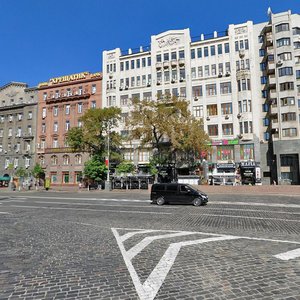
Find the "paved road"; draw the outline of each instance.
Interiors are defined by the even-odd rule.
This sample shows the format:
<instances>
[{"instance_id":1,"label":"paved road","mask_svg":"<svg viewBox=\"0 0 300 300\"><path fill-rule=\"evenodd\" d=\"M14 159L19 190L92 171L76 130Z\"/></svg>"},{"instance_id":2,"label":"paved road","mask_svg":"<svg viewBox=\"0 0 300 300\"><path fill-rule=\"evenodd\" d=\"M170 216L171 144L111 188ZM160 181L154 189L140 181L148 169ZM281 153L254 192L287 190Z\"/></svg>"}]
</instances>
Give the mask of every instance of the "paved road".
<instances>
[{"instance_id":1,"label":"paved road","mask_svg":"<svg viewBox=\"0 0 300 300\"><path fill-rule=\"evenodd\" d=\"M211 194L208 206L198 207L180 205L166 205L162 207L150 204L148 193L115 192L111 193L42 193L29 192L25 193L0 193L0 299L139 299L143 300L164 299L300 299L300 196Z\"/></svg>"}]
</instances>

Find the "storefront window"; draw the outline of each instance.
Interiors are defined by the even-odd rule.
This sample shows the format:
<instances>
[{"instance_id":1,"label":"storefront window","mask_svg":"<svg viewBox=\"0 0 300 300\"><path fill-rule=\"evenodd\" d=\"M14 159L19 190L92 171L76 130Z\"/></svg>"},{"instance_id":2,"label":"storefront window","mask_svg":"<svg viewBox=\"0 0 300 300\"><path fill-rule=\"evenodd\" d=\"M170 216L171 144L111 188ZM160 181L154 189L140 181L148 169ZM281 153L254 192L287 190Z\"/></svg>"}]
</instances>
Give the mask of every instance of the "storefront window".
<instances>
[{"instance_id":1,"label":"storefront window","mask_svg":"<svg viewBox=\"0 0 300 300\"><path fill-rule=\"evenodd\" d=\"M254 160L254 144L247 144L243 145L240 145L240 156L241 160L252 160L250 159Z\"/></svg>"},{"instance_id":2,"label":"storefront window","mask_svg":"<svg viewBox=\"0 0 300 300\"><path fill-rule=\"evenodd\" d=\"M80 171L76 172L75 173L75 177L76 183L77 183L81 182L82 176L82 172Z\"/></svg>"},{"instance_id":3,"label":"storefront window","mask_svg":"<svg viewBox=\"0 0 300 300\"><path fill-rule=\"evenodd\" d=\"M65 172L64 174L63 172L63 183L69 183L69 172Z\"/></svg>"},{"instance_id":4,"label":"storefront window","mask_svg":"<svg viewBox=\"0 0 300 300\"><path fill-rule=\"evenodd\" d=\"M234 160L234 147L232 146L218 146L217 149L217 160Z\"/></svg>"},{"instance_id":5,"label":"storefront window","mask_svg":"<svg viewBox=\"0 0 300 300\"><path fill-rule=\"evenodd\" d=\"M51 175L51 183L56 183L57 181L57 173L56 172L52 172Z\"/></svg>"}]
</instances>

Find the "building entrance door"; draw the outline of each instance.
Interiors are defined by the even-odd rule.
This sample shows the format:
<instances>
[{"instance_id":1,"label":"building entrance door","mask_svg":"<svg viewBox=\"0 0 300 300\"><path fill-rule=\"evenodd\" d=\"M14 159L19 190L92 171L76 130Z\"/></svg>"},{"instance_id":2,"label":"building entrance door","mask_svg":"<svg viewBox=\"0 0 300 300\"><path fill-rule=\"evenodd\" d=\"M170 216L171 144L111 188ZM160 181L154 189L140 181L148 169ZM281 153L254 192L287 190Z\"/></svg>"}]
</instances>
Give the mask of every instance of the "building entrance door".
<instances>
[{"instance_id":1,"label":"building entrance door","mask_svg":"<svg viewBox=\"0 0 300 300\"><path fill-rule=\"evenodd\" d=\"M292 185L296 185L300 184L299 177L299 158L298 154L282 154L281 156L280 154L281 172L281 180L284 181L290 181Z\"/></svg>"}]
</instances>

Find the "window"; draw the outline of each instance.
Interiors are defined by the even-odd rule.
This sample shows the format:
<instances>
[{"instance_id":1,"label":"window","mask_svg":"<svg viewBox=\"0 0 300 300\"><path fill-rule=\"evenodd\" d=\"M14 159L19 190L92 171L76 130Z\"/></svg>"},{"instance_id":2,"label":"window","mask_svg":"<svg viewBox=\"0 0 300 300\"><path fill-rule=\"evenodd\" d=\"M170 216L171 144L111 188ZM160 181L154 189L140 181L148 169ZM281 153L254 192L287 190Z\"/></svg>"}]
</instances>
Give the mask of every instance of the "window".
<instances>
[{"instance_id":1,"label":"window","mask_svg":"<svg viewBox=\"0 0 300 300\"><path fill-rule=\"evenodd\" d=\"M0 137L3 137L3 129L0 129Z\"/></svg>"},{"instance_id":2,"label":"window","mask_svg":"<svg viewBox=\"0 0 300 300\"><path fill-rule=\"evenodd\" d=\"M66 120L65 125L65 131L69 131L70 129L70 121L68 120Z\"/></svg>"},{"instance_id":3,"label":"window","mask_svg":"<svg viewBox=\"0 0 300 300\"><path fill-rule=\"evenodd\" d=\"M53 131L56 132L58 131L58 122L54 122L53 127Z\"/></svg>"},{"instance_id":4,"label":"window","mask_svg":"<svg viewBox=\"0 0 300 300\"><path fill-rule=\"evenodd\" d=\"M185 87L181 87L180 90L180 97L185 98L186 96L186 88Z\"/></svg>"},{"instance_id":5,"label":"window","mask_svg":"<svg viewBox=\"0 0 300 300\"><path fill-rule=\"evenodd\" d=\"M300 49L300 42L294 42L294 49Z\"/></svg>"},{"instance_id":6,"label":"window","mask_svg":"<svg viewBox=\"0 0 300 300\"><path fill-rule=\"evenodd\" d=\"M5 116L4 118L3 114L1 117L0 115L0 123L4 123Z\"/></svg>"},{"instance_id":7,"label":"window","mask_svg":"<svg viewBox=\"0 0 300 300\"><path fill-rule=\"evenodd\" d=\"M64 155L63 158L63 165L69 165L70 161L70 159L69 155Z\"/></svg>"},{"instance_id":8,"label":"window","mask_svg":"<svg viewBox=\"0 0 300 300\"><path fill-rule=\"evenodd\" d=\"M13 132L12 128L9 128L8 131L8 137L12 137L13 133Z\"/></svg>"},{"instance_id":9,"label":"window","mask_svg":"<svg viewBox=\"0 0 300 300\"><path fill-rule=\"evenodd\" d=\"M242 80L238 80L238 91L251 90L250 79L240 79Z\"/></svg>"},{"instance_id":10,"label":"window","mask_svg":"<svg viewBox=\"0 0 300 300\"><path fill-rule=\"evenodd\" d=\"M293 97L287 97L279 99L281 100L281 106L294 106L295 104L295 98Z\"/></svg>"},{"instance_id":11,"label":"window","mask_svg":"<svg viewBox=\"0 0 300 300\"><path fill-rule=\"evenodd\" d=\"M215 47L216 46L212 45L210 47L210 52L211 56L215 56Z\"/></svg>"},{"instance_id":12,"label":"window","mask_svg":"<svg viewBox=\"0 0 300 300\"><path fill-rule=\"evenodd\" d=\"M206 87L206 95L208 96L212 96L217 95L216 84L207 84Z\"/></svg>"},{"instance_id":13,"label":"window","mask_svg":"<svg viewBox=\"0 0 300 300\"><path fill-rule=\"evenodd\" d=\"M233 125L232 123L230 124L222 124L222 134L225 135L233 135Z\"/></svg>"},{"instance_id":14,"label":"window","mask_svg":"<svg viewBox=\"0 0 300 300\"><path fill-rule=\"evenodd\" d=\"M300 28L298 27L294 27L293 30L293 35L300 35Z\"/></svg>"},{"instance_id":15,"label":"window","mask_svg":"<svg viewBox=\"0 0 300 300\"><path fill-rule=\"evenodd\" d=\"M261 84L266 84L267 82L267 76L261 76Z\"/></svg>"},{"instance_id":16,"label":"window","mask_svg":"<svg viewBox=\"0 0 300 300\"><path fill-rule=\"evenodd\" d=\"M229 53L230 52L229 43L225 43L225 53Z\"/></svg>"},{"instance_id":17,"label":"window","mask_svg":"<svg viewBox=\"0 0 300 300\"><path fill-rule=\"evenodd\" d=\"M23 115L24 114L20 113L18 115L18 121L21 121L23 119Z\"/></svg>"},{"instance_id":18,"label":"window","mask_svg":"<svg viewBox=\"0 0 300 300\"><path fill-rule=\"evenodd\" d=\"M91 101L91 107L92 109L96 108L96 101L92 100L94 101Z\"/></svg>"},{"instance_id":19,"label":"window","mask_svg":"<svg viewBox=\"0 0 300 300\"><path fill-rule=\"evenodd\" d=\"M287 61L292 60L292 53L290 52L285 52L278 55L278 60Z\"/></svg>"},{"instance_id":20,"label":"window","mask_svg":"<svg viewBox=\"0 0 300 300\"><path fill-rule=\"evenodd\" d=\"M203 68L204 67L200 66L198 68L198 76L199 78L203 77Z\"/></svg>"},{"instance_id":21,"label":"window","mask_svg":"<svg viewBox=\"0 0 300 300\"><path fill-rule=\"evenodd\" d=\"M202 90L202 86L193 86L192 89L192 96L195 98L204 96L203 95Z\"/></svg>"},{"instance_id":22,"label":"window","mask_svg":"<svg viewBox=\"0 0 300 300\"><path fill-rule=\"evenodd\" d=\"M32 111L29 111L28 114L28 120L31 120L33 116L33 115ZM46 108L43 108L43 112L42 114L44 117L44 114L46 118Z\"/></svg>"},{"instance_id":23,"label":"window","mask_svg":"<svg viewBox=\"0 0 300 300\"><path fill-rule=\"evenodd\" d=\"M208 125L208 135L211 136L218 136L218 125Z\"/></svg>"},{"instance_id":24,"label":"window","mask_svg":"<svg viewBox=\"0 0 300 300\"><path fill-rule=\"evenodd\" d=\"M280 86L280 91L290 90L294 90L294 83L292 82L284 82L286 83L281 83Z\"/></svg>"},{"instance_id":25,"label":"window","mask_svg":"<svg viewBox=\"0 0 300 300\"><path fill-rule=\"evenodd\" d=\"M44 92L43 95L43 100L47 100L47 92Z\"/></svg>"},{"instance_id":26,"label":"window","mask_svg":"<svg viewBox=\"0 0 300 300\"><path fill-rule=\"evenodd\" d=\"M174 51L175 52L171 52L171 60L177 60L177 53Z\"/></svg>"},{"instance_id":27,"label":"window","mask_svg":"<svg viewBox=\"0 0 300 300\"><path fill-rule=\"evenodd\" d=\"M196 117L203 117L203 107L202 105L200 106L194 106L193 109L193 116Z\"/></svg>"},{"instance_id":28,"label":"window","mask_svg":"<svg viewBox=\"0 0 300 300\"><path fill-rule=\"evenodd\" d=\"M26 156L25 161L25 168L29 168L30 166L30 158L27 158Z\"/></svg>"},{"instance_id":29,"label":"window","mask_svg":"<svg viewBox=\"0 0 300 300\"><path fill-rule=\"evenodd\" d=\"M92 84L91 93L94 94L96 93L96 84Z\"/></svg>"},{"instance_id":30,"label":"window","mask_svg":"<svg viewBox=\"0 0 300 300\"><path fill-rule=\"evenodd\" d=\"M54 106L53 109L53 114L54 116L58 116L58 106Z\"/></svg>"},{"instance_id":31,"label":"window","mask_svg":"<svg viewBox=\"0 0 300 300\"><path fill-rule=\"evenodd\" d=\"M297 128L285 128L287 129L283 129L282 132L282 136L285 137L293 137L297 136Z\"/></svg>"},{"instance_id":32,"label":"window","mask_svg":"<svg viewBox=\"0 0 300 300\"><path fill-rule=\"evenodd\" d=\"M225 75L229 75L228 72L229 74L231 70L230 66L230 62L226 62L225 65L225 69L227 74Z\"/></svg>"},{"instance_id":33,"label":"window","mask_svg":"<svg viewBox=\"0 0 300 300\"><path fill-rule=\"evenodd\" d=\"M300 70L296 70L296 79L300 79Z\"/></svg>"},{"instance_id":34,"label":"window","mask_svg":"<svg viewBox=\"0 0 300 300\"><path fill-rule=\"evenodd\" d=\"M264 57L265 55L265 49L259 49L259 55L260 57Z\"/></svg>"},{"instance_id":35,"label":"window","mask_svg":"<svg viewBox=\"0 0 300 300\"><path fill-rule=\"evenodd\" d=\"M50 176L51 180L52 181L50 182L55 184L57 181L57 172L51 172Z\"/></svg>"},{"instance_id":36,"label":"window","mask_svg":"<svg viewBox=\"0 0 300 300\"><path fill-rule=\"evenodd\" d=\"M284 31L289 31L289 24L287 23L283 23L275 26L275 31L276 33Z\"/></svg>"},{"instance_id":37,"label":"window","mask_svg":"<svg viewBox=\"0 0 300 300\"><path fill-rule=\"evenodd\" d=\"M212 105L207 105L207 116L214 116L218 115L217 104L210 104Z\"/></svg>"},{"instance_id":38,"label":"window","mask_svg":"<svg viewBox=\"0 0 300 300\"><path fill-rule=\"evenodd\" d=\"M165 71L164 74L164 81L166 82L170 81L170 72L169 71Z\"/></svg>"},{"instance_id":39,"label":"window","mask_svg":"<svg viewBox=\"0 0 300 300\"><path fill-rule=\"evenodd\" d=\"M283 68L279 68L278 71L279 77L283 76L292 75L293 75L293 68L291 67L285 67Z\"/></svg>"},{"instance_id":40,"label":"window","mask_svg":"<svg viewBox=\"0 0 300 300\"><path fill-rule=\"evenodd\" d=\"M290 45L290 38L282 38L277 40L276 39L276 43L277 47L288 46Z\"/></svg>"},{"instance_id":41,"label":"window","mask_svg":"<svg viewBox=\"0 0 300 300\"><path fill-rule=\"evenodd\" d=\"M231 92L231 82L222 82L224 83L220 83L220 93L223 94L230 94Z\"/></svg>"},{"instance_id":42,"label":"window","mask_svg":"<svg viewBox=\"0 0 300 300\"><path fill-rule=\"evenodd\" d=\"M124 62L121 62L120 65L120 71L124 71Z\"/></svg>"},{"instance_id":43,"label":"window","mask_svg":"<svg viewBox=\"0 0 300 300\"><path fill-rule=\"evenodd\" d=\"M185 69L180 69L179 73L180 79L181 81L185 79Z\"/></svg>"},{"instance_id":44,"label":"window","mask_svg":"<svg viewBox=\"0 0 300 300\"><path fill-rule=\"evenodd\" d=\"M134 69L135 67L135 61L133 60L131 60L131 69Z\"/></svg>"},{"instance_id":45,"label":"window","mask_svg":"<svg viewBox=\"0 0 300 300\"><path fill-rule=\"evenodd\" d=\"M192 68L191 69L191 75L192 79L195 79L196 77L196 68L194 67Z\"/></svg>"},{"instance_id":46,"label":"window","mask_svg":"<svg viewBox=\"0 0 300 300\"><path fill-rule=\"evenodd\" d=\"M19 137L23 136L22 135L22 128L20 127L18 127L16 136ZM31 126L30 127L31 129Z\"/></svg>"},{"instance_id":47,"label":"window","mask_svg":"<svg viewBox=\"0 0 300 300\"><path fill-rule=\"evenodd\" d=\"M151 66L151 57L149 57L148 56L147 61L148 66Z\"/></svg>"},{"instance_id":48,"label":"window","mask_svg":"<svg viewBox=\"0 0 300 300\"><path fill-rule=\"evenodd\" d=\"M45 139L41 139L40 147L41 149L45 149L46 144Z\"/></svg>"},{"instance_id":49,"label":"window","mask_svg":"<svg viewBox=\"0 0 300 300\"><path fill-rule=\"evenodd\" d=\"M222 47L223 49L222 44L218 44L217 49L218 49L218 53L219 55L222 54Z\"/></svg>"},{"instance_id":50,"label":"window","mask_svg":"<svg viewBox=\"0 0 300 300\"><path fill-rule=\"evenodd\" d=\"M125 70L129 70L129 61L125 61Z\"/></svg>"},{"instance_id":51,"label":"window","mask_svg":"<svg viewBox=\"0 0 300 300\"><path fill-rule=\"evenodd\" d=\"M68 184L69 182L69 172L63 172L62 175L63 182L64 184Z\"/></svg>"},{"instance_id":52,"label":"window","mask_svg":"<svg viewBox=\"0 0 300 300\"><path fill-rule=\"evenodd\" d=\"M82 126L82 121L78 120L77 125L80 129Z\"/></svg>"},{"instance_id":53,"label":"window","mask_svg":"<svg viewBox=\"0 0 300 300\"><path fill-rule=\"evenodd\" d=\"M161 54L157 54L159 55L156 55L156 62L161 62L162 60Z\"/></svg>"},{"instance_id":54,"label":"window","mask_svg":"<svg viewBox=\"0 0 300 300\"><path fill-rule=\"evenodd\" d=\"M81 182L82 178L82 172L80 171L76 171L75 174L75 182L77 183Z\"/></svg>"},{"instance_id":55,"label":"window","mask_svg":"<svg viewBox=\"0 0 300 300\"><path fill-rule=\"evenodd\" d=\"M83 107L82 103L78 103L77 105L77 109L78 113L82 113L82 107Z\"/></svg>"},{"instance_id":56,"label":"window","mask_svg":"<svg viewBox=\"0 0 300 300\"><path fill-rule=\"evenodd\" d=\"M180 50L179 53L179 59L184 59L185 57L185 55L184 50Z\"/></svg>"},{"instance_id":57,"label":"window","mask_svg":"<svg viewBox=\"0 0 300 300\"><path fill-rule=\"evenodd\" d=\"M254 160L254 145L252 144L243 144L245 145L240 145L240 156L241 160Z\"/></svg>"},{"instance_id":58,"label":"window","mask_svg":"<svg viewBox=\"0 0 300 300\"><path fill-rule=\"evenodd\" d=\"M198 58L202 58L202 48L197 48L197 56Z\"/></svg>"},{"instance_id":59,"label":"window","mask_svg":"<svg viewBox=\"0 0 300 300\"><path fill-rule=\"evenodd\" d=\"M136 67L139 68L140 68L140 59L137 59L136 62Z\"/></svg>"},{"instance_id":60,"label":"window","mask_svg":"<svg viewBox=\"0 0 300 300\"><path fill-rule=\"evenodd\" d=\"M204 57L208 57L209 53L208 52L208 47L204 47Z\"/></svg>"},{"instance_id":61,"label":"window","mask_svg":"<svg viewBox=\"0 0 300 300\"><path fill-rule=\"evenodd\" d=\"M191 59L195 59L195 49L191 49Z\"/></svg>"},{"instance_id":62,"label":"window","mask_svg":"<svg viewBox=\"0 0 300 300\"><path fill-rule=\"evenodd\" d=\"M232 146L217 146L217 160L221 161L222 160L234 160L234 147Z\"/></svg>"},{"instance_id":63,"label":"window","mask_svg":"<svg viewBox=\"0 0 300 300\"><path fill-rule=\"evenodd\" d=\"M176 88L172 88L172 96L178 97L178 89Z\"/></svg>"},{"instance_id":64,"label":"window","mask_svg":"<svg viewBox=\"0 0 300 300\"><path fill-rule=\"evenodd\" d=\"M296 114L295 112L291 112L289 113L285 113L281 114L282 122L295 121L296 121Z\"/></svg>"},{"instance_id":65,"label":"window","mask_svg":"<svg viewBox=\"0 0 300 300\"><path fill-rule=\"evenodd\" d=\"M67 96L71 96L72 95L71 90L69 87L67 90Z\"/></svg>"},{"instance_id":66,"label":"window","mask_svg":"<svg viewBox=\"0 0 300 300\"><path fill-rule=\"evenodd\" d=\"M218 66L219 71L219 75L222 75L223 73L223 63L219 63Z\"/></svg>"},{"instance_id":67,"label":"window","mask_svg":"<svg viewBox=\"0 0 300 300\"><path fill-rule=\"evenodd\" d=\"M58 148L58 140L59 139L55 138L53 140L53 146L52 144L53 148Z\"/></svg>"},{"instance_id":68,"label":"window","mask_svg":"<svg viewBox=\"0 0 300 300\"><path fill-rule=\"evenodd\" d=\"M216 64L212 64L211 67L211 74L212 76L216 76Z\"/></svg>"},{"instance_id":69,"label":"window","mask_svg":"<svg viewBox=\"0 0 300 300\"><path fill-rule=\"evenodd\" d=\"M27 127L27 133L30 135L32 135L32 127L33 126L29 125Z\"/></svg>"},{"instance_id":70,"label":"window","mask_svg":"<svg viewBox=\"0 0 300 300\"><path fill-rule=\"evenodd\" d=\"M142 59L142 67L145 68L146 66L146 59L144 56Z\"/></svg>"},{"instance_id":71,"label":"window","mask_svg":"<svg viewBox=\"0 0 300 300\"><path fill-rule=\"evenodd\" d=\"M221 106L221 114L223 115L227 115L232 114L232 103L222 103Z\"/></svg>"},{"instance_id":72,"label":"window","mask_svg":"<svg viewBox=\"0 0 300 300\"><path fill-rule=\"evenodd\" d=\"M205 75L206 77L210 76L210 72L209 65L206 65L205 68Z\"/></svg>"}]
</instances>

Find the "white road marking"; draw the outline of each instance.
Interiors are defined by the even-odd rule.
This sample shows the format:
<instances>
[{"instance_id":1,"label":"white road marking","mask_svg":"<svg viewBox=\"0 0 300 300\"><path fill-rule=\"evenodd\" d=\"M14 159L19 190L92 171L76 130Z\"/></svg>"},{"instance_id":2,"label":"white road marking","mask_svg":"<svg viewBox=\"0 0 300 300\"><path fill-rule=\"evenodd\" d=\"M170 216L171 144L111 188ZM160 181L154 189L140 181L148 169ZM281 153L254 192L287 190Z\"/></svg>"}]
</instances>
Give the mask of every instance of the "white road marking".
<instances>
[{"instance_id":1,"label":"white road marking","mask_svg":"<svg viewBox=\"0 0 300 300\"><path fill-rule=\"evenodd\" d=\"M125 234L122 236L120 236L120 240L123 242L133 236L137 234L141 234L153 232L156 232L156 230L139 230L135 232L130 232Z\"/></svg>"},{"instance_id":2,"label":"white road marking","mask_svg":"<svg viewBox=\"0 0 300 300\"><path fill-rule=\"evenodd\" d=\"M205 210L212 210L216 211L220 210L225 211L236 211L251 212L268 213L282 214L289 215L300 215L300 212L288 212L284 211L268 210L252 209L248 209L230 208L215 208L205 207Z\"/></svg>"},{"instance_id":3,"label":"white road marking","mask_svg":"<svg viewBox=\"0 0 300 300\"><path fill-rule=\"evenodd\" d=\"M221 204L238 205L255 206L260 206L275 207L292 208L300 208L300 205L296 204L286 204L272 203L268 203L250 202L238 202L220 201L212 201L208 203L215 204Z\"/></svg>"},{"instance_id":4,"label":"white road marking","mask_svg":"<svg viewBox=\"0 0 300 300\"><path fill-rule=\"evenodd\" d=\"M142 284L138 275L132 263L133 254L132 249L135 248L136 254L141 251L145 247L139 247L140 243L136 245L138 247L133 247L127 252L122 242L122 237L118 233L116 229L112 228L112 231L117 241L119 247L121 251L124 261L128 269L138 294L141 300L153 300L164 281L169 271L174 263L177 256L181 248L181 247L199 244L216 241L231 240L236 239L239 237L231 236L220 236L201 239L195 240L186 241L175 243L170 244L170 245L163 256L158 263L145 282ZM156 236L152 236L148 237L147 244L155 239L168 238L172 236L182 236L192 234L198 234L193 232L177 232L173 234L168 234ZM136 230L131 234L139 234Z\"/></svg>"},{"instance_id":5,"label":"white road marking","mask_svg":"<svg viewBox=\"0 0 300 300\"><path fill-rule=\"evenodd\" d=\"M67 202L62 202L44 201L33 201L33 203L40 204L49 204L68 205L76 205L81 206L79 205L88 206L97 206L116 207L130 207L149 208L155 208L160 209L160 207L156 205L151 206L150 207L148 202L146 207L146 205L143 206L139 205L129 205L123 206L125 205L111 204L101 204L95 203L97 204L91 203L81 203L75 202L77 203ZM175 209L179 208L177 207L169 207L165 209L171 209L169 208Z\"/></svg>"},{"instance_id":6,"label":"white road marking","mask_svg":"<svg viewBox=\"0 0 300 300\"><path fill-rule=\"evenodd\" d=\"M293 222L299 222L300 224L300 220L283 219L275 218L258 217L244 216L225 215L221 214L206 214L201 213L197 214L191 214L189 215L202 216L208 216L219 217L236 218L254 219L261 220L274 220L278 221Z\"/></svg>"},{"instance_id":7,"label":"white road marking","mask_svg":"<svg viewBox=\"0 0 300 300\"><path fill-rule=\"evenodd\" d=\"M6 212L0 212L0 214L10 214L12 213Z\"/></svg>"},{"instance_id":8,"label":"white road marking","mask_svg":"<svg viewBox=\"0 0 300 300\"><path fill-rule=\"evenodd\" d=\"M300 248L293 250L282 253L275 255L273 256L279 259L287 261L286 260L294 259L300 257Z\"/></svg>"},{"instance_id":9,"label":"white road marking","mask_svg":"<svg viewBox=\"0 0 300 300\"><path fill-rule=\"evenodd\" d=\"M149 214L153 214L168 215L173 213L163 212L152 212L136 211L132 211L134 210L129 211L123 210L125 211L119 210L103 210L97 209L79 208L75 208L57 207L47 207L43 206L21 205L9 205L10 207L25 208L45 209L52 210L73 210L84 211L103 212L122 213L132 213Z\"/></svg>"}]
</instances>

